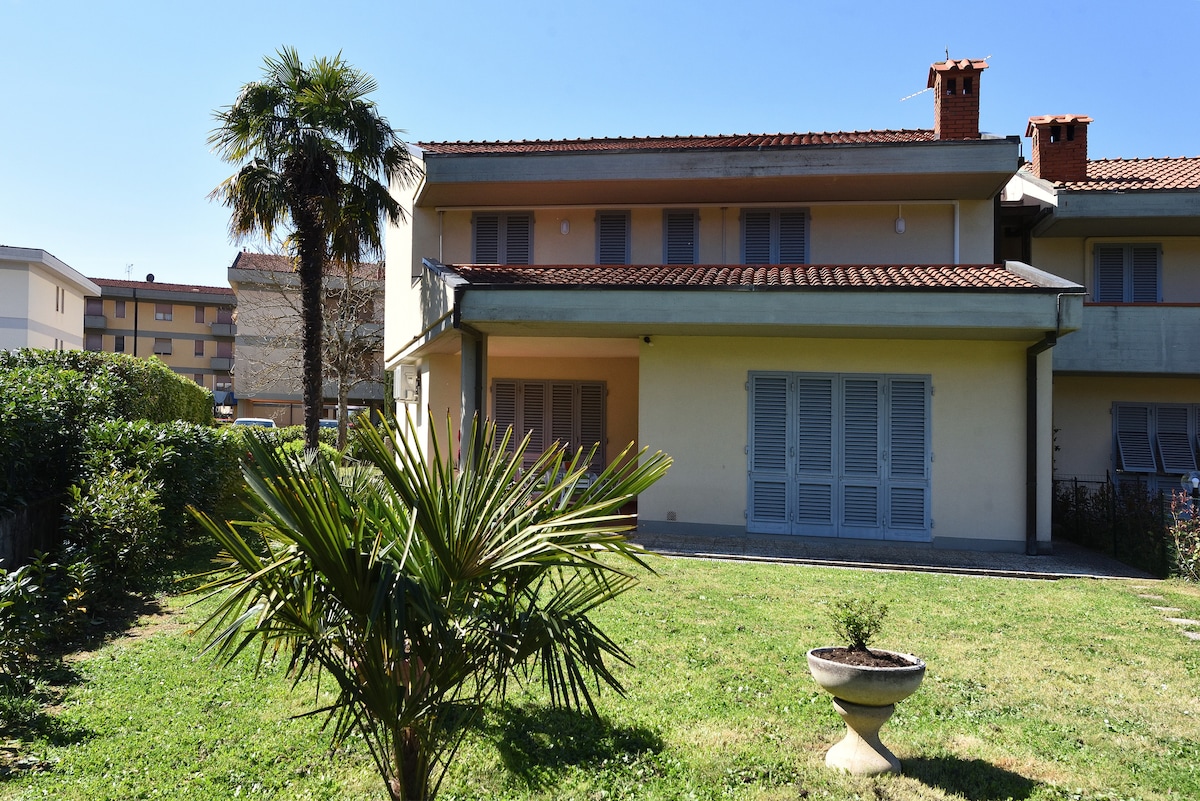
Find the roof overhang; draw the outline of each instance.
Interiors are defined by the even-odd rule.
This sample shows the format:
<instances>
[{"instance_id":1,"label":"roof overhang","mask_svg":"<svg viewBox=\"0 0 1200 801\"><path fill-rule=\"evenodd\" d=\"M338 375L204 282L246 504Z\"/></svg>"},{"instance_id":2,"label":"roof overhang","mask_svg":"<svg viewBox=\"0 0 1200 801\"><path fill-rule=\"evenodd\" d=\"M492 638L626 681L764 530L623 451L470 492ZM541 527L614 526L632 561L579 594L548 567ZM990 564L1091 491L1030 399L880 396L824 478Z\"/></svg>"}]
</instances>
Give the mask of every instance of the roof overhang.
<instances>
[{"instance_id":1,"label":"roof overhang","mask_svg":"<svg viewBox=\"0 0 1200 801\"><path fill-rule=\"evenodd\" d=\"M41 249L0 246L0 263L13 262L38 268L71 285L85 297L96 297L101 295L101 288L92 281L51 254Z\"/></svg>"},{"instance_id":2,"label":"roof overhang","mask_svg":"<svg viewBox=\"0 0 1200 801\"><path fill-rule=\"evenodd\" d=\"M924 142L816 145L755 149L746 148L629 152L563 152L520 154L425 154L426 181L416 203L425 207L540 207L558 205L601 205L627 203L686 204L880 200L988 199L998 192L1018 169L1019 143L1015 138Z\"/></svg>"},{"instance_id":3,"label":"roof overhang","mask_svg":"<svg viewBox=\"0 0 1200 801\"><path fill-rule=\"evenodd\" d=\"M1034 229L1034 236L1051 237L1118 236L1200 236L1200 191L1167 190L1118 192L1058 190L1055 214Z\"/></svg>"},{"instance_id":4,"label":"roof overhang","mask_svg":"<svg viewBox=\"0 0 1200 801\"><path fill-rule=\"evenodd\" d=\"M150 286L146 287L108 286L99 286L101 296L105 298L131 298L136 297L140 300L150 301L181 302L218 306L235 305L235 297L232 293L216 292L209 292L199 289L186 289Z\"/></svg>"}]
</instances>

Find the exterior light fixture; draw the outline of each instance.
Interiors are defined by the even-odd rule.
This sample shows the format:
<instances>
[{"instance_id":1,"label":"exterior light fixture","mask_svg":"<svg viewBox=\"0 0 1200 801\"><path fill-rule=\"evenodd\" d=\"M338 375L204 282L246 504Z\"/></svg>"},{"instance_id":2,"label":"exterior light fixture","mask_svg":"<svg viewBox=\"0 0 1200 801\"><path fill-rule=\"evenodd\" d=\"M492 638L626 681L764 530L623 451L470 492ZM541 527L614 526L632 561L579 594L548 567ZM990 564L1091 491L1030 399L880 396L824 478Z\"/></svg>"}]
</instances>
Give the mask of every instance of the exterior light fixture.
<instances>
[{"instance_id":1,"label":"exterior light fixture","mask_svg":"<svg viewBox=\"0 0 1200 801\"><path fill-rule=\"evenodd\" d=\"M895 220L895 232L899 235L905 233L906 227L906 222L902 212L902 206L898 206L898 214Z\"/></svg>"},{"instance_id":2,"label":"exterior light fixture","mask_svg":"<svg viewBox=\"0 0 1200 801\"><path fill-rule=\"evenodd\" d=\"M563 235L567 235L570 230L570 222L567 218L560 221L560 233Z\"/></svg>"}]
</instances>

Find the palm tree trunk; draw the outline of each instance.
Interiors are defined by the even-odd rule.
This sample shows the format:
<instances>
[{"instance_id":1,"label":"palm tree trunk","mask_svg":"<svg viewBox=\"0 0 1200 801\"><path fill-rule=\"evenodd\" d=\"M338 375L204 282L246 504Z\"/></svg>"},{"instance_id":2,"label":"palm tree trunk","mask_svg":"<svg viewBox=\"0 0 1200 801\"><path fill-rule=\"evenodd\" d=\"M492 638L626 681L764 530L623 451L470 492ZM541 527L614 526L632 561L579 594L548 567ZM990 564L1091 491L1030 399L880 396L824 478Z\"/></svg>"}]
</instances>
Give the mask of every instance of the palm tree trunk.
<instances>
[{"instance_id":1,"label":"palm tree trunk","mask_svg":"<svg viewBox=\"0 0 1200 801\"><path fill-rule=\"evenodd\" d=\"M393 775L387 779L388 788L392 801L430 801L430 768L428 755L418 733L411 728L404 728L394 733Z\"/></svg>"},{"instance_id":2,"label":"palm tree trunk","mask_svg":"<svg viewBox=\"0 0 1200 801\"><path fill-rule=\"evenodd\" d=\"M323 382L322 371L323 291L322 282L325 252L324 235L316 215L309 209L293 209L296 231L303 324L302 351L302 390L304 413L305 442L308 449L315 450L318 446L319 417L323 401Z\"/></svg>"}]
</instances>

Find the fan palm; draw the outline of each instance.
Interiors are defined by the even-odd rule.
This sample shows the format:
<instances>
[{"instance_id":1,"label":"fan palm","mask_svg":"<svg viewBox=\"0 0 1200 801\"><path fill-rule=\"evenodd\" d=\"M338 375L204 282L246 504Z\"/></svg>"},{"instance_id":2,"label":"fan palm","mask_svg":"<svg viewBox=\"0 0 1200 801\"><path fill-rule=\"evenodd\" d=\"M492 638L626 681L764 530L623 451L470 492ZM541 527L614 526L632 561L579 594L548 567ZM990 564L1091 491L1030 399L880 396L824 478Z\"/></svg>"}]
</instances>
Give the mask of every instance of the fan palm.
<instances>
[{"instance_id":1,"label":"fan palm","mask_svg":"<svg viewBox=\"0 0 1200 801\"><path fill-rule=\"evenodd\" d=\"M223 598L206 625L218 654L228 658L257 643L259 660L280 649L289 655L294 674L324 673L334 678L339 692L328 709L336 741L356 731L363 736L393 799L432 799L469 720L488 701L504 694L508 680L541 679L553 702L594 711L592 689L601 685L622 690L610 663L629 661L623 649L592 622L588 613L636 584L631 568L645 567L640 550L622 536L633 521L620 508L663 475L671 463L667 456L624 453L597 476L587 475L590 454L567 455L557 444L524 470L525 441L509 449L510 432L497 441L494 426L488 425L458 465L435 444L429 461L393 428L366 424L358 432L363 465L336 469L319 455L289 456L253 440L243 469L252 491L253 522L218 523L200 518L223 546L227 566L212 585Z\"/></svg>"},{"instance_id":2,"label":"fan palm","mask_svg":"<svg viewBox=\"0 0 1200 801\"><path fill-rule=\"evenodd\" d=\"M392 181L406 183L416 173L407 148L367 96L377 88L373 79L337 58L317 58L305 66L294 49L286 48L265 59L264 79L244 85L236 102L215 114L219 126L210 134L209 143L224 161L240 165L236 173L221 183L210 195L232 210L230 229L235 240L262 233L268 241L282 231L297 259L301 290L303 395L306 442L315 449L323 395L321 356L322 310L322 277L325 264L335 259L354 264L382 252L381 220L400 221L403 210L387 189Z\"/></svg>"}]
</instances>

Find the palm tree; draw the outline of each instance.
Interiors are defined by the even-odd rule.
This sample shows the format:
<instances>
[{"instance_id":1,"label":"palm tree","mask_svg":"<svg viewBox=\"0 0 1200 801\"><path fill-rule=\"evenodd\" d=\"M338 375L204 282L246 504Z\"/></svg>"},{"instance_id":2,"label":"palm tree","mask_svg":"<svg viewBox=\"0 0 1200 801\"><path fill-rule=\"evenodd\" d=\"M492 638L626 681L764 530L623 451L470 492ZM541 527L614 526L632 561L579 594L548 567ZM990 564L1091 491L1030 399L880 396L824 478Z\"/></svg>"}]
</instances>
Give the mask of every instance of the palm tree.
<instances>
[{"instance_id":1,"label":"palm tree","mask_svg":"<svg viewBox=\"0 0 1200 801\"><path fill-rule=\"evenodd\" d=\"M339 471L317 454L290 457L253 439L243 469L252 491L253 522L218 523L198 516L223 547L226 567L211 586L224 597L206 625L217 653L229 658L254 645L261 661L269 651L287 653L297 677L320 672L334 679L339 693L328 709L336 741L356 732L364 738L392 799L432 799L470 721L488 701L503 696L509 679L541 678L553 703L595 711L590 687L622 688L609 663L630 661L622 648L591 621L589 612L637 583L629 568L644 566L640 550L622 536L634 519L620 508L663 475L671 463L667 456L624 453L597 476L587 475L590 454L566 455L557 443L524 470L525 440L509 452L510 431L497 443L494 425L469 438L461 464L443 454L436 440L429 461L410 444L417 440L410 421L408 435L366 424L357 433L364 464Z\"/></svg>"},{"instance_id":2,"label":"palm tree","mask_svg":"<svg viewBox=\"0 0 1200 801\"><path fill-rule=\"evenodd\" d=\"M262 233L268 241L282 232L297 257L303 322L303 398L307 444L315 450L323 391L321 358L322 304L321 280L326 263L335 259L354 264L382 252L382 217L393 223L402 219L402 209L387 189L392 181L407 183L416 172L409 151L367 95L377 89L374 79L348 65L341 57L315 59L306 67L294 48L282 48L276 58L266 57L263 80L244 85L236 103L214 114L220 125L210 134L209 143L224 161L238 165L238 171L220 184L210 196L232 209L230 231L235 240Z\"/></svg>"}]
</instances>

